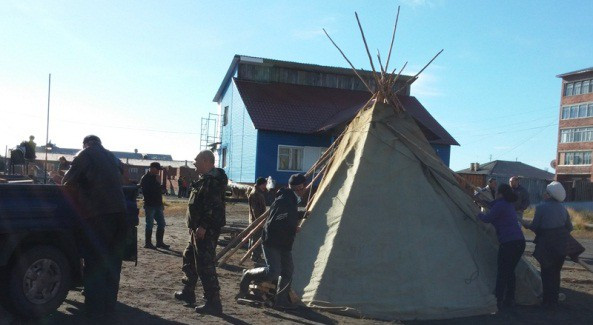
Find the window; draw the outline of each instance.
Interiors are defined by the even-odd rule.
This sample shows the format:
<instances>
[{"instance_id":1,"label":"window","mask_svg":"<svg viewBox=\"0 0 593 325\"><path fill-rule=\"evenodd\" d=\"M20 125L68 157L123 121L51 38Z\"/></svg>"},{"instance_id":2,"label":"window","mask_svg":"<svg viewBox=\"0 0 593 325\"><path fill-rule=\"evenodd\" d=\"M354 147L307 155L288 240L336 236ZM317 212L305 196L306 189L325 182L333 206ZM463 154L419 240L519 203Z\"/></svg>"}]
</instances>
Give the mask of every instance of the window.
<instances>
[{"instance_id":1,"label":"window","mask_svg":"<svg viewBox=\"0 0 593 325\"><path fill-rule=\"evenodd\" d=\"M585 94L589 93L591 92L590 87L590 81L588 80L584 81L583 80L582 89L582 93Z\"/></svg>"},{"instance_id":2,"label":"window","mask_svg":"<svg viewBox=\"0 0 593 325\"><path fill-rule=\"evenodd\" d=\"M571 83L567 83L566 85L565 92L565 96L572 96L573 94L573 84Z\"/></svg>"},{"instance_id":3,"label":"window","mask_svg":"<svg viewBox=\"0 0 593 325\"><path fill-rule=\"evenodd\" d=\"M222 151L222 166L220 167L225 168L227 167L227 148L223 148Z\"/></svg>"},{"instance_id":4,"label":"window","mask_svg":"<svg viewBox=\"0 0 593 325\"><path fill-rule=\"evenodd\" d=\"M580 118L587 117L587 106L586 104L584 105L579 105L579 110L578 117Z\"/></svg>"},{"instance_id":5,"label":"window","mask_svg":"<svg viewBox=\"0 0 593 325\"><path fill-rule=\"evenodd\" d=\"M580 95L581 93L581 82L575 82L574 87L574 95Z\"/></svg>"},{"instance_id":6,"label":"window","mask_svg":"<svg viewBox=\"0 0 593 325\"><path fill-rule=\"evenodd\" d=\"M132 173L138 173L138 168L134 167L133 167L131 168L130 168L129 172Z\"/></svg>"},{"instance_id":7,"label":"window","mask_svg":"<svg viewBox=\"0 0 593 325\"><path fill-rule=\"evenodd\" d=\"M561 136L560 141L561 143L584 142L593 142L593 127L588 127L586 128L581 128L561 129Z\"/></svg>"},{"instance_id":8,"label":"window","mask_svg":"<svg viewBox=\"0 0 593 325\"><path fill-rule=\"evenodd\" d=\"M302 171L303 167L303 147L278 146L278 156L277 169L280 171Z\"/></svg>"},{"instance_id":9,"label":"window","mask_svg":"<svg viewBox=\"0 0 593 325\"><path fill-rule=\"evenodd\" d=\"M228 110L229 106L225 106L224 108L223 115L223 126L226 126L228 123Z\"/></svg>"},{"instance_id":10,"label":"window","mask_svg":"<svg viewBox=\"0 0 593 325\"><path fill-rule=\"evenodd\" d=\"M570 118L576 118L578 114L578 106L571 106L570 109Z\"/></svg>"},{"instance_id":11,"label":"window","mask_svg":"<svg viewBox=\"0 0 593 325\"><path fill-rule=\"evenodd\" d=\"M561 119L569 119L582 118L593 117L593 103L586 103L582 104L569 106L563 106L562 109Z\"/></svg>"},{"instance_id":12,"label":"window","mask_svg":"<svg viewBox=\"0 0 593 325\"><path fill-rule=\"evenodd\" d=\"M565 119L569 119L570 117L570 107L563 107L562 110L562 117L560 118Z\"/></svg>"},{"instance_id":13,"label":"window","mask_svg":"<svg viewBox=\"0 0 593 325\"><path fill-rule=\"evenodd\" d=\"M577 151L575 152L565 152L560 154L560 158L563 165L591 165L591 151Z\"/></svg>"}]
</instances>

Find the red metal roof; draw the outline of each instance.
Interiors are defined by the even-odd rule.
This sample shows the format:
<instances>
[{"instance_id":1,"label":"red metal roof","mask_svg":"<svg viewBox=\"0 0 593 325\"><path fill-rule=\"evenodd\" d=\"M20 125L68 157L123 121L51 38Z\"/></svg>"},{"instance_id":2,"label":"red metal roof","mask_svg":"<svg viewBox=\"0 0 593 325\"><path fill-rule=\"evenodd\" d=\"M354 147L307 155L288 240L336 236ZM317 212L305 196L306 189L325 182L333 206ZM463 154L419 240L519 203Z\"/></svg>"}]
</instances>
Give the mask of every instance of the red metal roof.
<instances>
[{"instance_id":1,"label":"red metal roof","mask_svg":"<svg viewBox=\"0 0 593 325\"><path fill-rule=\"evenodd\" d=\"M328 131L332 128L353 118L360 109L370 99L371 94L367 92L332 88L279 83L263 83L241 80L234 78L235 83L256 129L306 134ZM458 145L457 141L434 119L415 97L407 96L398 96L404 107L416 120L429 141L435 144Z\"/></svg>"}]
</instances>

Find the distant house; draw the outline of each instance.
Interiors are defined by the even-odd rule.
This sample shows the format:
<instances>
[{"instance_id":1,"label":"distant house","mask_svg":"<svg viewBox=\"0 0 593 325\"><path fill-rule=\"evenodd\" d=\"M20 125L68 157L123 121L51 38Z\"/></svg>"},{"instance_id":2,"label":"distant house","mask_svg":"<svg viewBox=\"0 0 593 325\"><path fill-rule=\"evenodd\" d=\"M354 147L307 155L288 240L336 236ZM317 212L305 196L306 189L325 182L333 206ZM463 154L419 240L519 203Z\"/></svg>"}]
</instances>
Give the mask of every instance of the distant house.
<instances>
[{"instance_id":1,"label":"distant house","mask_svg":"<svg viewBox=\"0 0 593 325\"><path fill-rule=\"evenodd\" d=\"M197 174L192 162L186 161L173 160L171 155L163 154L144 154L136 152L129 152L111 151L122 163L124 171L124 179L137 184L149 168L150 163L155 162L159 162L164 169L160 176L161 185L166 183L167 188L173 187L177 192L177 178L182 177L189 181L197 179ZM81 149L61 148L54 145L49 147L47 158L47 172L57 171L59 164L59 158L63 156L70 162ZM45 146L39 146L36 148L37 160L29 166L29 171L25 174L34 175L39 178L43 177L43 173L45 160Z\"/></svg>"},{"instance_id":2,"label":"distant house","mask_svg":"<svg viewBox=\"0 0 593 325\"><path fill-rule=\"evenodd\" d=\"M306 64L236 55L233 60L213 100L219 107L220 142L217 146L219 166L225 169L230 179L238 183L253 183L257 177L271 176L280 184L286 184L290 174L307 171L341 132L362 106L370 99L371 95L351 69ZM448 165L450 158L450 145L459 145L448 132L435 120L415 97L410 96L410 85L405 83L413 77L402 75L393 88L401 89L399 98L406 109L415 119L440 158ZM370 72L361 70L359 74L373 87L374 81Z\"/></svg>"},{"instance_id":3,"label":"distant house","mask_svg":"<svg viewBox=\"0 0 593 325\"><path fill-rule=\"evenodd\" d=\"M480 187L486 186L488 178L495 178L498 184L508 183L511 176L518 176L520 179L520 184L528 190L530 194L530 199L532 204L538 203L542 200L541 196L547 184L554 180L554 174L520 162L510 161L495 160L482 165L478 163L472 163L469 168L457 171L460 176L475 186Z\"/></svg>"}]
</instances>

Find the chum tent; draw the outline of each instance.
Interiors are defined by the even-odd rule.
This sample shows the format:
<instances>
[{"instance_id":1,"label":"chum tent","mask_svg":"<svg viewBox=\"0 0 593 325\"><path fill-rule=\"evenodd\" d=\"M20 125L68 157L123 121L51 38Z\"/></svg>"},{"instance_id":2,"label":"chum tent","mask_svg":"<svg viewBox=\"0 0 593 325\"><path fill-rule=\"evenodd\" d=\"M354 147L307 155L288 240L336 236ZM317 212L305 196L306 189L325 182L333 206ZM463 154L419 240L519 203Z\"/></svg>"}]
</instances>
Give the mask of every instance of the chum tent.
<instances>
[{"instance_id":1,"label":"chum tent","mask_svg":"<svg viewBox=\"0 0 593 325\"><path fill-rule=\"evenodd\" d=\"M292 287L306 305L383 319L433 319L459 317L491 313L496 311L496 300L493 294L497 267L497 240L492 227L476 219L478 211L470 197L461 189L452 173L435 154L414 120L405 112L396 112L392 106L381 103L370 103L354 119L346 129L315 195L308 216L297 237L293 249L295 270ZM531 264L523 259L516 269L517 281L516 301L520 304L536 304L541 291L539 275Z\"/></svg>"},{"instance_id":2,"label":"chum tent","mask_svg":"<svg viewBox=\"0 0 593 325\"><path fill-rule=\"evenodd\" d=\"M294 270L292 288L306 305L336 312L388 320L440 319L488 314L496 311L495 285L498 243L492 226L483 223L476 218L478 208L459 183L459 179L438 157L414 120L404 109L392 88L393 76L376 73L376 88L370 101L359 111L327 154L323 170L323 177L314 196L310 199L307 216L293 246ZM534 267L522 257L516 270L516 303L521 304L537 304L541 293L541 281Z\"/></svg>"}]
</instances>

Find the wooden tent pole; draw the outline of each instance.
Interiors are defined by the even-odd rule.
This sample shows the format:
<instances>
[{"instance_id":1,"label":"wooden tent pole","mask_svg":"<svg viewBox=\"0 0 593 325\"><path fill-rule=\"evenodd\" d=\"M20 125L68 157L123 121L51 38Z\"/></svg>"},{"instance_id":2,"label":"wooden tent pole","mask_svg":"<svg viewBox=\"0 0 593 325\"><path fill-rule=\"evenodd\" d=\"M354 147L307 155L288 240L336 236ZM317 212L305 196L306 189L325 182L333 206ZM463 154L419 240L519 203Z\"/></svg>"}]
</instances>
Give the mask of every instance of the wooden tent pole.
<instances>
[{"instance_id":1,"label":"wooden tent pole","mask_svg":"<svg viewBox=\"0 0 593 325\"><path fill-rule=\"evenodd\" d=\"M257 225L257 226L253 228L249 234L245 236L241 242L231 250L230 251L227 255L222 258L218 264L219 266L225 264L228 259L236 253L239 248L243 245L264 226L266 220L264 219L262 220Z\"/></svg>"},{"instance_id":2,"label":"wooden tent pole","mask_svg":"<svg viewBox=\"0 0 593 325\"><path fill-rule=\"evenodd\" d=\"M241 259L239 263L239 265L242 265L245 261L262 243L262 238L259 238L252 246L247 252Z\"/></svg>"},{"instance_id":3,"label":"wooden tent pole","mask_svg":"<svg viewBox=\"0 0 593 325\"><path fill-rule=\"evenodd\" d=\"M269 207L263 214L256 219L244 230L238 235L234 238L216 255L215 260L216 261L220 259L223 256L230 250L240 241L242 240L243 236L244 236L252 231L261 221L266 219L270 212Z\"/></svg>"},{"instance_id":4,"label":"wooden tent pole","mask_svg":"<svg viewBox=\"0 0 593 325\"><path fill-rule=\"evenodd\" d=\"M398 6L398 9L396 17L395 23L390 46L389 50L385 67L385 70L388 70L388 66L389 64L393 46L396 32L397 27L398 23L400 10L400 6Z\"/></svg>"},{"instance_id":5,"label":"wooden tent pole","mask_svg":"<svg viewBox=\"0 0 593 325\"><path fill-rule=\"evenodd\" d=\"M325 29L323 29L323 30L326 35L330 40L332 43L338 50L342 55L344 58L350 65L356 75L363 83L366 87L369 92L373 93L373 92L371 88L367 83L360 75L357 70L343 52L333 40L329 35Z\"/></svg>"}]
</instances>

